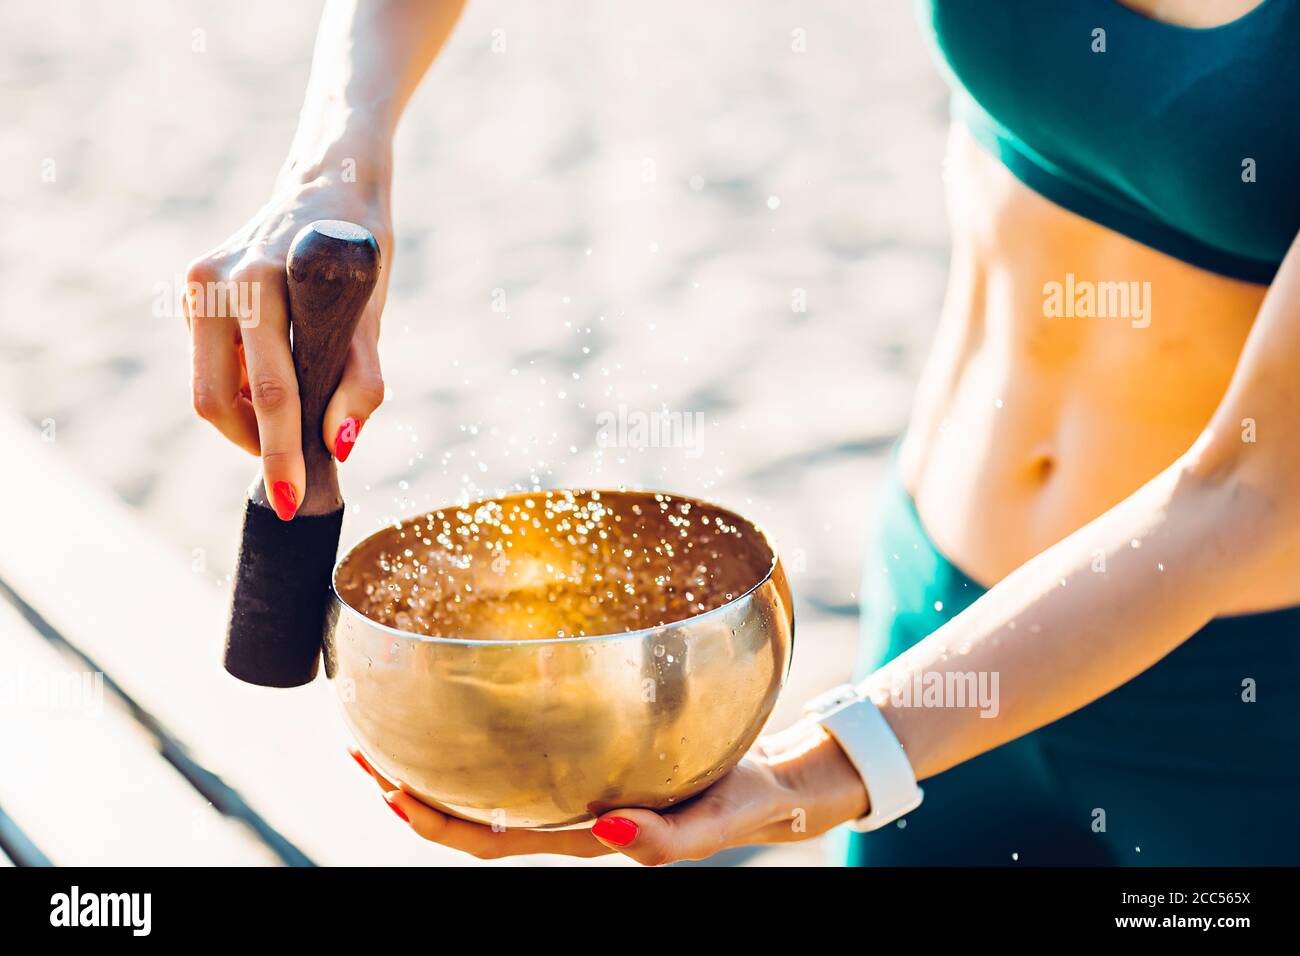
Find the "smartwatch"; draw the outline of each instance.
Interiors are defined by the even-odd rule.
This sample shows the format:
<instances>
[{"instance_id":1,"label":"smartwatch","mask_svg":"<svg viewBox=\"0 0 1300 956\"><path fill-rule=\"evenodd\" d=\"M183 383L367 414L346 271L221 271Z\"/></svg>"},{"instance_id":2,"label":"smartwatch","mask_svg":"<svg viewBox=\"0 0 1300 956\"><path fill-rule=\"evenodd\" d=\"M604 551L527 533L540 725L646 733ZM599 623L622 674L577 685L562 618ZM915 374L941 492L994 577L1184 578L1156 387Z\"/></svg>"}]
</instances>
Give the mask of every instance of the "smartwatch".
<instances>
[{"instance_id":1,"label":"smartwatch","mask_svg":"<svg viewBox=\"0 0 1300 956\"><path fill-rule=\"evenodd\" d=\"M869 806L867 815L845 825L858 832L866 832L880 828L900 818L920 805L923 795L905 751L877 706L852 685L845 684L823 693L804 706L806 714L825 729L843 750L859 774L867 791Z\"/></svg>"}]
</instances>

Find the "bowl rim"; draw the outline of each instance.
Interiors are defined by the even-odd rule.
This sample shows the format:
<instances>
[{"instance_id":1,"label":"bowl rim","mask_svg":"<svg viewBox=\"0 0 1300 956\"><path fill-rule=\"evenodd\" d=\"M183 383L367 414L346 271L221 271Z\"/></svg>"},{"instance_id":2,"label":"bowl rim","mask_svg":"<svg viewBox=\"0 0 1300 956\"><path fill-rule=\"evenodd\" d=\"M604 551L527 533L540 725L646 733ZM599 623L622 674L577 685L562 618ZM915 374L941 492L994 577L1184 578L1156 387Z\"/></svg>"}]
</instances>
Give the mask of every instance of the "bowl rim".
<instances>
[{"instance_id":1,"label":"bowl rim","mask_svg":"<svg viewBox=\"0 0 1300 956\"><path fill-rule=\"evenodd\" d=\"M372 538L397 525L406 524L413 516L399 519L395 523L388 523L359 539L336 559L330 577L331 596L336 607L373 629L403 639L428 643L458 646L508 647L591 643L603 641L640 639L654 633L719 616L745 601L772 580L781 562L774 538L765 527L724 505L692 496L654 490L583 488L563 487L520 492L474 499L463 505L457 504L421 510L420 516L453 509L464 510L489 502L498 502L519 496L538 495L550 496L557 492L658 496L722 511L752 527L758 533L772 556L768 569L752 586L732 599L708 611L664 624L630 631L594 635L504 640L484 638L460 638L420 634L387 625L370 618L344 600L337 588L337 576L343 563L352 552Z\"/></svg>"}]
</instances>

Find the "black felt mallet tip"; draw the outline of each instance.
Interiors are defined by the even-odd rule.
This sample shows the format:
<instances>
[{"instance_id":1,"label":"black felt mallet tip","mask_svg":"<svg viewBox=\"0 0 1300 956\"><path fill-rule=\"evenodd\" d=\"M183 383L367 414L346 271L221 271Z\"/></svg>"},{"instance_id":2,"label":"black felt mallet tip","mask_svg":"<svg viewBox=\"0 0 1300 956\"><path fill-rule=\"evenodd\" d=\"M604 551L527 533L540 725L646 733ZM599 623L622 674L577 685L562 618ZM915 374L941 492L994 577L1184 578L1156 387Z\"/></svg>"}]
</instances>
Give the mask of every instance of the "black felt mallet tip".
<instances>
[{"instance_id":1,"label":"black felt mallet tip","mask_svg":"<svg viewBox=\"0 0 1300 956\"><path fill-rule=\"evenodd\" d=\"M380 270L380 251L371 233L357 224L323 219L305 226L296 236L287 255L287 278L293 359L299 387L307 491L293 520L282 522L267 501L263 480L255 480L247 500L224 658L226 670L243 681L263 686L294 687L309 683L316 676L343 513L343 501L333 457L321 438L325 407L338 384L355 328L376 284Z\"/></svg>"}]
</instances>

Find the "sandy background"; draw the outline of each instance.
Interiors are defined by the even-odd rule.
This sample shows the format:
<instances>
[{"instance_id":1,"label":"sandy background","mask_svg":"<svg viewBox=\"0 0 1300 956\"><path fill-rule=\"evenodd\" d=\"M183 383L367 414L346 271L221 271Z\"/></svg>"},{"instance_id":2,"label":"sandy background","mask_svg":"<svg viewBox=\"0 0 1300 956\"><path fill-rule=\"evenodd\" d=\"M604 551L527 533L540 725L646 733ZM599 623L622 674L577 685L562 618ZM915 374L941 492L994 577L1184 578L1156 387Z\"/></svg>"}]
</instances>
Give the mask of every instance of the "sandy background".
<instances>
[{"instance_id":1,"label":"sandy background","mask_svg":"<svg viewBox=\"0 0 1300 956\"><path fill-rule=\"evenodd\" d=\"M345 540L361 537L387 516L532 484L654 487L721 500L771 528L791 568L800 618L794 672L779 715L789 715L806 696L845 677L851 665L861 547L886 448L904 427L911 390L941 299L947 248L939 177L946 101L905 2L547 2L475 0L409 110L398 137L395 209L398 248L381 346L389 394L343 471L349 506ZM132 506L188 562L198 549L213 587L226 587L235 552L241 501L256 464L191 413L184 320L155 314L160 289L175 289L187 261L234 231L263 201L295 127L319 2L82 2L0 3L1 199L9 227L0 232L0 401L36 424L53 422L59 449ZM596 416L620 407L704 414L698 454L683 448L599 449ZM809 846L770 859L814 859Z\"/></svg>"}]
</instances>

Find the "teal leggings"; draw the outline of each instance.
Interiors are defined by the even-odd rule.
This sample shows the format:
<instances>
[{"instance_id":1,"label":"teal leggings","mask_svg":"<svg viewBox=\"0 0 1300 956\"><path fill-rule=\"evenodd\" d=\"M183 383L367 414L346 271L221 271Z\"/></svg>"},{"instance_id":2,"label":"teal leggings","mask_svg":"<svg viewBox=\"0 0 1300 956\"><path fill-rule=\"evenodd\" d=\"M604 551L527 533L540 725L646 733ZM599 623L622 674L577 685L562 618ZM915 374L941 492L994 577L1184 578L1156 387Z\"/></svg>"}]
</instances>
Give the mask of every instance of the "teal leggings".
<instances>
[{"instance_id":1,"label":"teal leggings","mask_svg":"<svg viewBox=\"0 0 1300 956\"><path fill-rule=\"evenodd\" d=\"M898 824L848 838L848 865L1300 865L1300 608L1214 620L1155 666L1084 709L923 782L924 804ZM862 595L863 625L859 674L865 674L909 648L977 599L985 590L937 552L921 524L913 503L892 469L881 502L874 549L868 558ZM1253 685L1255 701L1244 700Z\"/></svg>"}]
</instances>

